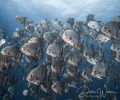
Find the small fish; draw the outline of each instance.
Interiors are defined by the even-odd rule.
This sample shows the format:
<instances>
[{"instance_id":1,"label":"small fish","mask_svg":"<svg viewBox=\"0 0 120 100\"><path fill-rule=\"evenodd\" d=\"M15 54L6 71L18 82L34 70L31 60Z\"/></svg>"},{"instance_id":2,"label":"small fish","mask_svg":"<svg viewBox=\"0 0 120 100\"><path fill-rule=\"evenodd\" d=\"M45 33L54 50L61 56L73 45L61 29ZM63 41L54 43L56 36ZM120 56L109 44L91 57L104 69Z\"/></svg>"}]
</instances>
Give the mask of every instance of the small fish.
<instances>
[{"instance_id":1,"label":"small fish","mask_svg":"<svg viewBox=\"0 0 120 100\"><path fill-rule=\"evenodd\" d=\"M24 96L28 96L29 94L29 90L25 89L23 92L23 94Z\"/></svg>"},{"instance_id":2,"label":"small fish","mask_svg":"<svg viewBox=\"0 0 120 100\"><path fill-rule=\"evenodd\" d=\"M40 48L43 44L43 38L35 37L33 37L29 39L28 42L29 43L34 43L40 46Z\"/></svg>"},{"instance_id":3,"label":"small fish","mask_svg":"<svg viewBox=\"0 0 120 100\"><path fill-rule=\"evenodd\" d=\"M94 21L94 15L90 14L89 13L86 17L86 19L90 21Z\"/></svg>"},{"instance_id":4,"label":"small fish","mask_svg":"<svg viewBox=\"0 0 120 100\"><path fill-rule=\"evenodd\" d=\"M115 41L114 43L113 41L110 47L111 50L117 52L120 50L120 41Z\"/></svg>"},{"instance_id":5,"label":"small fish","mask_svg":"<svg viewBox=\"0 0 120 100\"><path fill-rule=\"evenodd\" d=\"M111 38L103 34L98 34L98 35L95 40L98 41L99 45L101 43L105 43L109 41L110 39Z\"/></svg>"},{"instance_id":6,"label":"small fish","mask_svg":"<svg viewBox=\"0 0 120 100\"><path fill-rule=\"evenodd\" d=\"M33 43L26 43L21 47L21 51L27 55L30 56L37 57L37 55L39 52L39 46L37 44Z\"/></svg>"},{"instance_id":7,"label":"small fish","mask_svg":"<svg viewBox=\"0 0 120 100\"><path fill-rule=\"evenodd\" d=\"M73 29L70 23L67 23L63 25L64 30L72 30Z\"/></svg>"},{"instance_id":8,"label":"small fish","mask_svg":"<svg viewBox=\"0 0 120 100\"><path fill-rule=\"evenodd\" d=\"M54 83L51 87L53 91L57 93L62 94L63 89L62 84L60 81L58 81Z\"/></svg>"},{"instance_id":9,"label":"small fish","mask_svg":"<svg viewBox=\"0 0 120 100\"><path fill-rule=\"evenodd\" d=\"M18 32L14 32L13 34L13 38L17 38L17 39L21 38L21 36Z\"/></svg>"},{"instance_id":10,"label":"small fish","mask_svg":"<svg viewBox=\"0 0 120 100\"><path fill-rule=\"evenodd\" d=\"M25 25L25 20L26 22L27 17L19 16L19 15L15 17L15 18L17 22L23 24L21 25Z\"/></svg>"},{"instance_id":11,"label":"small fish","mask_svg":"<svg viewBox=\"0 0 120 100\"><path fill-rule=\"evenodd\" d=\"M107 23L103 25L101 29L102 33L106 35L111 38L111 37L117 39L118 39L118 35L120 30L119 28L119 24L114 22L107 22Z\"/></svg>"},{"instance_id":12,"label":"small fish","mask_svg":"<svg viewBox=\"0 0 120 100\"><path fill-rule=\"evenodd\" d=\"M58 21L56 18L55 20L51 20L51 22L50 23L55 26L61 25L60 24L61 21Z\"/></svg>"},{"instance_id":13,"label":"small fish","mask_svg":"<svg viewBox=\"0 0 120 100\"><path fill-rule=\"evenodd\" d=\"M76 86L77 84L76 80L72 78L70 78L68 82L68 86L70 87L77 88Z\"/></svg>"},{"instance_id":14,"label":"small fish","mask_svg":"<svg viewBox=\"0 0 120 100\"><path fill-rule=\"evenodd\" d=\"M98 61L96 58L88 55L87 57L87 61L92 64L95 65Z\"/></svg>"},{"instance_id":15,"label":"small fish","mask_svg":"<svg viewBox=\"0 0 120 100\"><path fill-rule=\"evenodd\" d=\"M81 62L81 59L79 55L78 57L78 54L73 52L72 53L68 53L65 57L64 59L66 62L71 64L75 66L79 66Z\"/></svg>"},{"instance_id":16,"label":"small fish","mask_svg":"<svg viewBox=\"0 0 120 100\"><path fill-rule=\"evenodd\" d=\"M60 39L62 37L64 30L63 31L63 26L62 25L58 25L57 24L56 29L58 32Z\"/></svg>"},{"instance_id":17,"label":"small fish","mask_svg":"<svg viewBox=\"0 0 120 100\"><path fill-rule=\"evenodd\" d=\"M116 22L120 22L120 16L116 16L112 17L111 21Z\"/></svg>"},{"instance_id":18,"label":"small fish","mask_svg":"<svg viewBox=\"0 0 120 100\"><path fill-rule=\"evenodd\" d=\"M73 30L67 30L63 33L62 38L63 40L69 44L74 47L78 47L77 46L79 39L79 35Z\"/></svg>"},{"instance_id":19,"label":"small fish","mask_svg":"<svg viewBox=\"0 0 120 100\"><path fill-rule=\"evenodd\" d=\"M29 33L34 33L35 31L35 29L37 25L33 23L31 23L25 27L26 31L31 32Z\"/></svg>"},{"instance_id":20,"label":"small fish","mask_svg":"<svg viewBox=\"0 0 120 100\"><path fill-rule=\"evenodd\" d=\"M87 25L91 28L95 29L97 29L95 30L99 32L102 26L102 23L98 21L90 21Z\"/></svg>"},{"instance_id":21,"label":"small fish","mask_svg":"<svg viewBox=\"0 0 120 100\"><path fill-rule=\"evenodd\" d=\"M89 81L92 81L92 77L91 72L92 72L92 68L93 67L89 66L85 68L84 68L82 72L82 76Z\"/></svg>"},{"instance_id":22,"label":"small fish","mask_svg":"<svg viewBox=\"0 0 120 100\"><path fill-rule=\"evenodd\" d=\"M50 32L45 32L43 36L44 40L45 40L47 45L49 45L53 43L54 41L54 34Z\"/></svg>"},{"instance_id":23,"label":"small fish","mask_svg":"<svg viewBox=\"0 0 120 100\"><path fill-rule=\"evenodd\" d=\"M83 26L83 22L79 21L80 22L76 22L75 21L74 26L78 31L81 31Z\"/></svg>"},{"instance_id":24,"label":"small fish","mask_svg":"<svg viewBox=\"0 0 120 100\"><path fill-rule=\"evenodd\" d=\"M44 32L44 31L41 25L37 25L35 28L35 32L36 36L41 37L43 36Z\"/></svg>"},{"instance_id":25,"label":"small fish","mask_svg":"<svg viewBox=\"0 0 120 100\"><path fill-rule=\"evenodd\" d=\"M74 24L74 18L67 18L66 22L71 24L72 27Z\"/></svg>"},{"instance_id":26,"label":"small fish","mask_svg":"<svg viewBox=\"0 0 120 100\"><path fill-rule=\"evenodd\" d=\"M39 65L38 67L31 70L26 79L27 79L28 82L38 85L41 84L43 84L44 80L46 76L47 70L45 66L41 66L41 68Z\"/></svg>"},{"instance_id":27,"label":"small fish","mask_svg":"<svg viewBox=\"0 0 120 100\"><path fill-rule=\"evenodd\" d=\"M60 57L60 56L62 52L62 48L60 47L60 43L58 43L54 42L53 44L49 45L46 51L47 54L54 57Z\"/></svg>"},{"instance_id":28,"label":"small fish","mask_svg":"<svg viewBox=\"0 0 120 100\"><path fill-rule=\"evenodd\" d=\"M1 54L4 55L11 57L15 60L15 58L20 58L21 54L19 50L19 47L17 46L6 46L8 47L4 47L1 51Z\"/></svg>"},{"instance_id":29,"label":"small fish","mask_svg":"<svg viewBox=\"0 0 120 100\"><path fill-rule=\"evenodd\" d=\"M79 73L78 68L77 66L69 65L67 69L67 73L72 77L75 79L77 79L79 75L80 71Z\"/></svg>"},{"instance_id":30,"label":"small fish","mask_svg":"<svg viewBox=\"0 0 120 100\"><path fill-rule=\"evenodd\" d=\"M96 63L94 67L93 67L91 75L94 77L101 79L104 77L105 77L106 65L104 62L98 62L97 65Z\"/></svg>"},{"instance_id":31,"label":"small fish","mask_svg":"<svg viewBox=\"0 0 120 100\"><path fill-rule=\"evenodd\" d=\"M64 67L62 66L64 66L62 61L58 60L53 61L55 62L52 62L51 68L53 72L54 70L54 72L59 74L60 72L64 70Z\"/></svg>"},{"instance_id":32,"label":"small fish","mask_svg":"<svg viewBox=\"0 0 120 100\"><path fill-rule=\"evenodd\" d=\"M47 19L42 20L40 23L42 26L49 24L49 20L48 22Z\"/></svg>"}]
</instances>

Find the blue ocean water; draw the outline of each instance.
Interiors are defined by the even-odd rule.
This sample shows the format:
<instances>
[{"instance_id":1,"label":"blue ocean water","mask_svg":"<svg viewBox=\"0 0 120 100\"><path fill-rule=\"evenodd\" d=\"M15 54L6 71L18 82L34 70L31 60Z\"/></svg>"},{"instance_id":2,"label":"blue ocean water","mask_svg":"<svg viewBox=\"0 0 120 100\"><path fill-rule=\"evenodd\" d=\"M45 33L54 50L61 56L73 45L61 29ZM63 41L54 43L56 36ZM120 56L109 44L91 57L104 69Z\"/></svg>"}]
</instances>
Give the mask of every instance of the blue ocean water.
<instances>
[{"instance_id":1,"label":"blue ocean water","mask_svg":"<svg viewBox=\"0 0 120 100\"><path fill-rule=\"evenodd\" d=\"M62 25L63 24L65 23L67 18L70 17L75 18L75 21L84 21L86 17L87 14L94 14L97 21L101 21L104 23L109 22L113 16L120 16L120 8L119 10L120 5L120 1L118 0L108 0L104 1L100 0L74 0L65 0L67 1L61 0L45 0L47 1L41 0L28 0L30 1L24 0L0 0L0 29L5 29L6 31L6 36L11 37L16 28L24 29L23 28L25 27L19 23L15 20L15 16L19 15L23 16L28 17L27 20L32 21L37 24L39 24L41 20L45 19L52 20L58 18L58 20L62 21ZM12 66L12 69L11 69L8 74L8 78L14 75L17 80L17 82L13 85L15 88L14 94L11 100L36 100L40 100L37 98L41 98L49 95L42 90L36 93L32 94L31 95L31 90L27 97L23 95L23 90L27 88L27 83L28 83L26 79L28 72L27 73L27 68L23 67L24 64L28 64L31 65L24 59L23 58L24 61L20 67L21 68L17 68L17 66ZM82 92L82 87L85 85L81 83L81 76L77 81L77 88L71 88L71 92L67 94L63 91L62 95L57 94L56 100L68 100L69 98L77 100L81 100L76 97ZM95 91L97 91L98 86L106 95L106 88L104 87L104 83L106 79L107 78L99 79L93 77L93 81L89 83L90 88L88 89ZM120 98L120 85L118 81L118 87L119 88L115 89L114 85L114 78L108 86L109 88L115 92L116 92L117 100L119 100ZM105 53L105 58L109 60L111 55L110 52L110 46L112 41L110 41L106 43L105 42L104 46L108 51L109 52ZM0 89L4 89L6 93L4 94L9 94L8 89L9 85L3 85ZM84 63L86 63L87 62L83 60L81 65L79 66L81 70L85 68ZM113 66L113 69L120 71L120 64L119 62L117 66ZM39 64L43 63L47 55L45 54L43 59L39 60ZM93 98L89 100L96 100L95 95L94 93L92 94ZM102 95L100 99L101 100L107 100ZM6 42L3 46L3 47L8 46ZM98 45L95 41L94 45L96 46ZM53 98L52 92L52 90L50 94ZM91 64L87 63L87 66L91 65L92 66ZM60 72L60 76L64 75ZM0 100L3 100L2 97L1 95ZM32 83L30 87L34 86ZM62 77L61 80L63 80ZM90 40L89 43L91 42ZM2 49L1 47L0 50Z\"/></svg>"}]
</instances>

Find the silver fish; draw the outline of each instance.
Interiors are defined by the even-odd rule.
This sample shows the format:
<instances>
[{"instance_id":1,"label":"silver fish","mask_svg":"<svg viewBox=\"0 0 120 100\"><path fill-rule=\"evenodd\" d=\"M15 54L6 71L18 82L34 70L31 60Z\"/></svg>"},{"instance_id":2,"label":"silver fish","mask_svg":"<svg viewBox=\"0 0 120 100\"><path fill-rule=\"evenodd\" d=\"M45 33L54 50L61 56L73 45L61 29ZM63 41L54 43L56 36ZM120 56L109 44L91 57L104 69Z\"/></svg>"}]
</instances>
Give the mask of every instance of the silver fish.
<instances>
[{"instance_id":1,"label":"silver fish","mask_svg":"<svg viewBox=\"0 0 120 100\"><path fill-rule=\"evenodd\" d=\"M62 94L63 89L62 84L60 81L58 81L54 83L51 87L53 91L57 93Z\"/></svg>"},{"instance_id":2,"label":"silver fish","mask_svg":"<svg viewBox=\"0 0 120 100\"><path fill-rule=\"evenodd\" d=\"M102 26L102 23L98 21L90 21L87 25L91 28L95 29L97 29L95 30L99 32Z\"/></svg>"},{"instance_id":3,"label":"silver fish","mask_svg":"<svg viewBox=\"0 0 120 100\"><path fill-rule=\"evenodd\" d=\"M39 52L39 46L37 44L33 43L26 43L21 47L21 51L27 55L30 56L37 57L37 56Z\"/></svg>"},{"instance_id":4,"label":"silver fish","mask_svg":"<svg viewBox=\"0 0 120 100\"><path fill-rule=\"evenodd\" d=\"M77 46L79 39L79 35L73 30L67 30L63 33L62 38L63 40L69 44L74 47L78 47Z\"/></svg>"},{"instance_id":5,"label":"silver fish","mask_svg":"<svg viewBox=\"0 0 120 100\"><path fill-rule=\"evenodd\" d=\"M40 23L42 26L49 24L49 20L48 22L47 19L42 20Z\"/></svg>"},{"instance_id":6,"label":"silver fish","mask_svg":"<svg viewBox=\"0 0 120 100\"><path fill-rule=\"evenodd\" d=\"M84 68L82 72L82 76L89 81L92 81L92 77L91 72L92 72L92 68L93 67L89 66L85 68Z\"/></svg>"},{"instance_id":7,"label":"silver fish","mask_svg":"<svg viewBox=\"0 0 120 100\"><path fill-rule=\"evenodd\" d=\"M64 30L72 30L73 29L70 23L67 23L63 25Z\"/></svg>"},{"instance_id":8,"label":"silver fish","mask_svg":"<svg viewBox=\"0 0 120 100\"><path fill-rule=\"evenodd\" d=\"M101 43L105 43L109 41L110 39L111 38L107 36L102 34L98 34L97 38L95 40L100 44Z\"/></svg>"},{"instance_id":9,"label":"silver fish","mask_svg":"<svg viewBox=\"0 0 120 100\"><path fill-rule=\"evenodd\" d=\"M120 16L116 16L112 17L111 21L116 22L120 22Z\"/></svg>"},{"instance_id":10,"label":"silver fish","mask_svg":"<svg viewBox=\"0 0 120 100\"><path fill-rule=\"evenodd\" d=\"M74 18L67 18L66 22L71 24L73 27L74 23Z\"/></svg>"},{"instance_id":11,"label":"silver fish","mask_svg":"<svg viewBox=\"0 0 120 100\"><path fill-rule=\"evenodd\" d=\"M44 80L46 76L47 72L47 70L45 66L41 66L41 68L39 65L38 67L31 70L26 79L28 80L26 81L30 81L29 82L37 85L45 83L44 82Z\"/></svg>"},{"instance_id":12,"label":"silver fish","mask_svg":"<svg viewBox=\"0 0 120 100\"><path fill-rule=\"evenodd\" d=\"M64 59L66 62L71 64L75 66L79 66L81 62L81 58L80 55L79 57L77 53L73 52L72 53L68 53L65 57Z\"/></svg>"},{"instance_id":13,"label":"silver fish","mask_svg":"<svg viewBox=\"0 0 120 100\"><path fill-rule=\"evenodd\" d=\"M5 39L1 39L0 42L0 46L1 46L7 41Z\"/></svg>"},{"instance_id":14,"label":"silver fish","mask_svg":"<svg viewBox=\"0 0 120 100\"><path fill-rule=\"evenodd\" d=\"M14 59L15 61L15 58L19 58L21 55L20 50L19 52L19 47L15 46L6 46L8 47L4 47L1 51L1 54L4 55L8 56Z\"/></svg>"},{"instance_id":15,"label":"silver fish","mask_svg":"<svg viewBox=\"0 0 120 100\"><path fill-rule=\"evenodd\" d=\"M47 54L54 57L60 57L61 53L62 53L62 49L59 44L59 43L54 42L53 44L49 45L46 51Z\"/></svg>"},{"instance_id":16,"label":"silver fish","mask_svg":"<svg viewBox=\"0 0 120 100\"><path fill-rule=\"evenodd\" d=\"M96 64L95 65L92 70L91 76L92 75L94 77L101 79L104 77L105 77L105 72L107 67L105 63L102 61L103 62L99 62Z\"/></svg>"},{"instance_id":17,"label":"silver fish","mask_svg":"<svg viewBox=\"0 0 120 100\"><path fill-rule=\"evenodd\" d=\"M50 32L45 32L43 36L44 40L45 40L47 45L49 45L53 43L54 39L54 34Z\"/></svg>"},{"instance_id":18,"label":"silver fish","mask_svg":"<svg viewBox=\"0 0 120 100\"><path fill-rule=\"evenodd\" d=\"M16 21L22 24L23 25L25 25L25 20L26 22L27 17L19 16L19 15L15 17Z\"/></svg>"},{"instance_id":19,"label":"silver fish","mask_svg":"<svg viewBox=\"0 0 120 100\"><path fill-rule=\"evenodd\" d=\"M41 37L43 36L44 32L44 31L41 25L37 25L35 28L35 32L36 36Z\"/></svg>"},{"instance_id":20,"label":"silver fish","mask_svg":"<svg viewBox=\"0 0 120 100\"><path fill-rule=\"evenodd\" d=\"M35 37L33 37L29 39L28 42L29 43L35 43L39 46L41 47L43 44L43 38Z\"/></svg>"},{"instance_id":21,"label":"silver fish","mask_svg":"<svg viewBox=\"0 0 120 100\"><path fill-rule=\"evenodd\" d=\"M77 84L76 80L72 78L70 78L68 82L68 86L70 87L77 88L76 86Z\"/></svg>"},{"instance_id":22,"label":"silver fish","mask_svg":"<svg viewBox=\"0 0 120 100\"><path fill-rule=\"evenodd\" d=\"M61 21L58 21L56 18L55 20L51 20L51 22L50 23L55 26L61 25L60 24Z\"/></svg>"},{"instance_id":23,"label":"silver fish","mask_svg":"<svg viewBox=\"0 0 120 100\"><path fill-rule=\"evenodd\" d=\"M55 62L52 62L51 68L53 72L54 70L54 72L59 74L60 72L64 70L64 67L62 66L64 66L62 61L58 60L53 61Z\"/></svg>"},{"instance_id":24,"label":"silver fish","mask_svg":"<svg viewBox=\"0 0 120 100\"><path fill-rule=\"evenodd\" d=\"M11 63L9 62L8 61L8 56L4 55L1 55L0 53L0 72L3 72L8 70L9 68Z\"/></svg>"},{"instance_id":25,"label":"silver fish","mask_svg":"<svg viewBox=\"0 0 120 100\"><path fill-rule=\"evenodd\" d=\"M25 27L25 28L28 32L33 33L35 32L35 29L37 25L33 23L30 23L30 24Z\"/></svg>"},{"instance_id":26,"label":"silver fish","mask_svg":"<svg viewBox=\"0 0 120 100\"><path fill-rule=\"evenodd\" d=\"M67 73L72 77L76 79L77 79L80 73L78 70L78 67L77 66L69 65L67 69Z\"/></svg>"},{"instance_id":27,"label":"silver fish","mask_svg":"<svg viewBox=\"0 0 120 100\"><path fill-rule=\"evenodd\" d=\"M119 41L115 41L114 43L113 41L110 47L111 50L117 52L120 50L120 42Z\"/></svg>"},{"instance_id":28,"label":"silver fish","mask_svg":"<svg viewBox=\"0 0 120 100\"><path fill-rule=\"evenodd\" d=\"M119 24L114 22L107 22L107 23L103 25L101 29L102 33L107 35L107 36L111 38L112 37L116 39L118 39L118 35L120 31L119 26Z\"/></svg>"}]
</instances>

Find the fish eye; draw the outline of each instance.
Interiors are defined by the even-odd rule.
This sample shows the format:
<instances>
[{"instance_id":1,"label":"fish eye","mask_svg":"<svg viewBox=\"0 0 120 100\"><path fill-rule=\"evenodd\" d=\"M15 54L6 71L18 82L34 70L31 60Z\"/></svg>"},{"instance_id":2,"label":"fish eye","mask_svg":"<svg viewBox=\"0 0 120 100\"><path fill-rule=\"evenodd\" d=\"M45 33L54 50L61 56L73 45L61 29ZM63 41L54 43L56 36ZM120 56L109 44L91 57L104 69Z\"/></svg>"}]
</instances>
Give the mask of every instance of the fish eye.
<instances>
[{"instance_id":1,"label":"fish eye","mask_svg":"<svg viewBox=\"0 0 120 100\"><path fill-rule=\"evenodd\" d=\"M9 53L8 54L9 56Z\"/></svg>"},{"instance_id":2,"label":"fish eye","mask_svg":"<svg viewBox=\"0 0 120 100\"><path fill-rule=\"evenodd\" d=\"M5 48L4 51L6 51Z\"/></svg>"},{"instance_id":3,"label":"fish eye","mask_svg":"<svg viewBox=\"0 0 120 100\"><path fill-rule=\"evenodd\" d=\"M56 85L54 85L54 88L56 88Z\"/></svg>"},{"instance_id":4,"label":"fish eye","mask_svg":"<svg viewBox=\"0 0 120 100\"><path fill-rule=\"evenodd\" d=\"M53 68L55 68L55 65L53 65Z\"/></svg>"},{"instance_id":5,"label":"fish eye","mask_svg":"<svg viewBox=\"0 0 120 100\"><path fill-rule=\"evenodd\" d=\"M35 79L38 80L38 77Z\"/></svg>"},{"instance_id":6,"label":"fish eye","mask_svg":"<svg viewBox=\"0 0 120 100\"><path fill-rule=\"evenodd\" d=\"M100 72L99 73L100 75Z\"/></svg>"},{"instance_id":7,"label":"fish eye","mask_svg":"<svg viewBox=\"0 0 120 100\"><path fill-rule=\"evenodd\" d=\"M109 29L108 32L111 32Z\"/></svg>"},{"instance_id":8,"label":"fish eye","mask_svg":"<svg viewBox=\"0 0 120 100\"><path fill-rule=\"evenodd\" d=\"M70 37L70 41L72 38L73 37Z\"/></svg>"},{"instance_id":9,"label":"fish eye","mask_svg":"<svg viewBox=\"0 0 120 100\"><path fill-rule=\"evenodd\" d=\"M92 25L93 27L95 26L93 25Z\"/></svg>"},{"instance_id":10,"label":"fish eye","mask_svg":"<svg viewBox=\"0 0 120 100\"><path fill-rule=\"evenodd\" d=\"M105 29L107 29L106 25L104 28Z\"/></svg>"}]
</instances>

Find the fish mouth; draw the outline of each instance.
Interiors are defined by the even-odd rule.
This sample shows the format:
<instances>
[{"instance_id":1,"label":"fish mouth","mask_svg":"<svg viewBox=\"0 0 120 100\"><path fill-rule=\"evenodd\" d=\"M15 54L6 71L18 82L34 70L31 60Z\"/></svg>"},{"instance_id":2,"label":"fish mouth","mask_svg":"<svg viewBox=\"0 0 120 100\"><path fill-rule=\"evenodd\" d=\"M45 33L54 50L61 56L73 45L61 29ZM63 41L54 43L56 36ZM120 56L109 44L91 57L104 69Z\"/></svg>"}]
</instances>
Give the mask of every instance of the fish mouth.
<instances>
[{"instance_id":1,"label":"fish mouth","mask_svg":"<svg viewBox=\"0 0 120 100\"><path fill-rule=\"evenodd\" d=\"M116 59L115 57L116 61L120 62L120 60L117 56Z\"/></svg>"},{"instance_id":2,"label":"fish mouth","mask_svg":"<svg viewBox=\"0 0 120 100\"><path fill-rule=\"evenodd\" d=\"M21 50L24 54L25 53L27 52L27 48L26 51L22 46Z\"/></svg>"},{"instance_id":3,"label":"fish mouth","mask_svg":"<svg viewBox=\"0 0 120 100\"><path fill-rule=\"evenodd\" d=\"M7 55L7 51L6 54L3 49L1 52L2 55Z\"/></svg>"}]
</instances>

